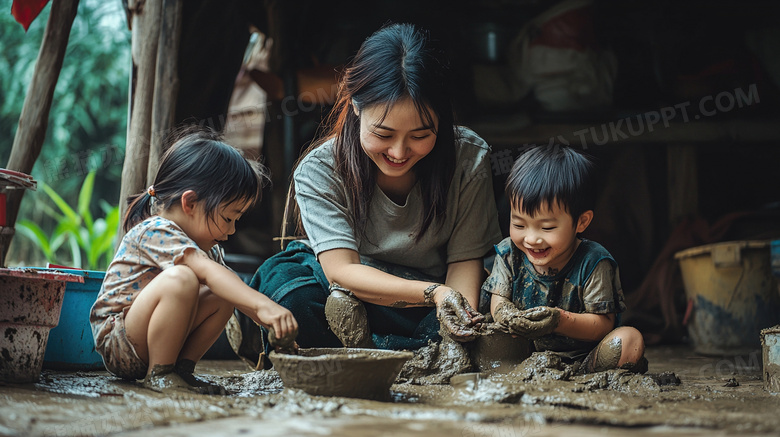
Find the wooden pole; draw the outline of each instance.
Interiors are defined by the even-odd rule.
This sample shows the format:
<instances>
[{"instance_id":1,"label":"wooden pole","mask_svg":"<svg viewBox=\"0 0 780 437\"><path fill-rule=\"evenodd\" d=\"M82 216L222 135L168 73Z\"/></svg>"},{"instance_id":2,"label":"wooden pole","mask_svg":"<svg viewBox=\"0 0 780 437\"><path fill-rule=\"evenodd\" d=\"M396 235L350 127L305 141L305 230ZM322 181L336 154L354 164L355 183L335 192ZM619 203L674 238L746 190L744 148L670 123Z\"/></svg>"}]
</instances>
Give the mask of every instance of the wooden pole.
<instances>
[{"instance_id":1,"label":"wooden pole","mask_svg":"<svg viewBox=\"0 0 780 437\"><path fill-rule=\"evenodd\" d=\"M164 151L163 144L166 137L172 129L179 86L178 71L178 56L182 18L182 0L163 0L163 14L157 54L153 109L152 110L152 133L150 145L147 175L147 180L150 184L155 179L160 159Z\"/></svg>"},{"instance_id":2,"label":"wooden pole","mask_svg":"<svg viewBox=\"0 0 780 437\"><path fill-rule=\"evenodd\" d=\"M670 223L674 228L684 219L698 214L699 199L697 154L695 145L687 144L668 144L667 149L667 189Z\"/></svg>"},{"instance_id":3,"label":"wooden pole","mask_svg":"<svg viewBox=\"0 0 780 437\"><path fill-rule=\"evenodd\" d=\"M73 22L77 12L79 0L57 0L51 2L51 10L42 41L31 83L28 88L8 163L6 168L29 174L40 153L46 134L50 110L54 92L62 66ZM10 190L7 197L7 227L13 228L25 190ZM0 245L0 259L4 259L14 233L2 233Z\"/></svg>"},{"instance_id":4,"label":"wooden pole","mask_svg":"<svg viewBox=\"0 0 780 437\"><path fill-rule=\"evenodd\" d=\"M120 192L120 211L122 217L127 209L127 198L142 191L146 187L149 150L152 128L152 111L154 95L157 53L162 17L162 0L132 0L127 3L132 19L132 68L133 80L130 114ZM119 236L120 240L124 233L120 230Z\"/></svg>"}]
</instances>

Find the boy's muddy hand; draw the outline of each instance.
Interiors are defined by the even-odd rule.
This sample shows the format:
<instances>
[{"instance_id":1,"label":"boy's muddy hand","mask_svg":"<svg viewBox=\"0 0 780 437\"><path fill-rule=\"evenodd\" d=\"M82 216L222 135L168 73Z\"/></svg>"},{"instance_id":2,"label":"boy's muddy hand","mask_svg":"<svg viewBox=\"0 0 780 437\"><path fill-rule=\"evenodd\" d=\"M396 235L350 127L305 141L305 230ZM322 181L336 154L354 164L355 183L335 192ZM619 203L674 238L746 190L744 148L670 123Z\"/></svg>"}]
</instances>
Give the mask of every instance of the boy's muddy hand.
<instances>
[{"instance_id":1,"label":"boy's muddy hand","mask_svg":"<svg viewBox=\"0 0 780 437\"><path fill-rule=\"evenodd\" d=\"M446 328L451 334L454 339L461 342L467 342L475 339L481 322L484 320L484 316L472 308L468 301L456 290L450 289L444 292L443 297L437 302L437 316L442 326Z\"/></svg>"},{"instance_id":2,"label":"boy's muddy hand","mask_svg":"<svg viewBox=\"0 0 780 437\"><path fill-rule=\"evenodd\" d=\"M517 334L529 339L535 339L543 336L552 333L557 326L560 318L560 311L556 308L543 306L537 307L522 311L517 309L513 303L508 301L499 303L494 314L496 321L506 328L510 333Z\"/></svg>"},{"instance_id":3,"label":"boy's muddy hand","mask_svg":"<svg viewBox=\"0 0 780 437\"><path fill-rule=\"evenodd\" d=\"M558 308L545 306L541 306L526 310L521 312L522 317L531 322L528 324L532 330L529 334L531 338L537 338L552 333L559 324L561 312Z\"/></svg>"}]
</instances>

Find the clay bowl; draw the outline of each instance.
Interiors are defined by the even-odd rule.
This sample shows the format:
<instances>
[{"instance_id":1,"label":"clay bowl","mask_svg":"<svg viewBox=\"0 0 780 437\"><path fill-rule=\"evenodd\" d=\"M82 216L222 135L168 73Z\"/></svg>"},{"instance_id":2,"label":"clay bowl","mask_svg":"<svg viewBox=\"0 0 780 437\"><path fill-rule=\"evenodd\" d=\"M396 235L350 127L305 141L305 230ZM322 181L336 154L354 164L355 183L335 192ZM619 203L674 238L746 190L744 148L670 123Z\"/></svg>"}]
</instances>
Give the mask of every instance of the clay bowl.
<instances>
[{"instance_id":1,"label":"clay bowl","mask_svg":"<svg viewBox=\"0 0 780 437\"><path fill-rule=\"evenodd\" d=\"M313 395L350 397L367 399L384 400L389 398L389 389L396 379L404 363L413 356L413 352L370 349L348 348L301 348L298 355L283 354L272 351L268 356L284 383L285 387L296 388Z\"/></svg>"}]
</instances>

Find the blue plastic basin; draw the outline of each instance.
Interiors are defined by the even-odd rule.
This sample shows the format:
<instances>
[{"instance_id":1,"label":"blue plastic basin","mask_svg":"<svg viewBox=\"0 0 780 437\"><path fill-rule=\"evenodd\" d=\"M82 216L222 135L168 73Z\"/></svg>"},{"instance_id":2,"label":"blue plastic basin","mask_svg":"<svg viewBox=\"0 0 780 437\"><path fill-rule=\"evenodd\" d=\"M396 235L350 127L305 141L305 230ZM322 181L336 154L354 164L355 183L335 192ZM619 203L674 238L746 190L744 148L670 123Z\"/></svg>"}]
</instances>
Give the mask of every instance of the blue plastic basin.
<instances>
[{"instance_id":1,"label":"blue plastic basin","mask_svg":"<svg viewBox=\"0 0 780 437\"><path fill-rule=\"evenodd\" d=\"M84 279L84 283L68 283L66 287L58 326L51 329L44 357L43 367L52 369L69 370L93 370L104 369L102 357L95 351L94 342L89 321L90 310L97 297L106 273L99 271L68 269L61 269L38 269L42 270L55 270L76 275L81 275Z\"/></svg>"}]
</instances>

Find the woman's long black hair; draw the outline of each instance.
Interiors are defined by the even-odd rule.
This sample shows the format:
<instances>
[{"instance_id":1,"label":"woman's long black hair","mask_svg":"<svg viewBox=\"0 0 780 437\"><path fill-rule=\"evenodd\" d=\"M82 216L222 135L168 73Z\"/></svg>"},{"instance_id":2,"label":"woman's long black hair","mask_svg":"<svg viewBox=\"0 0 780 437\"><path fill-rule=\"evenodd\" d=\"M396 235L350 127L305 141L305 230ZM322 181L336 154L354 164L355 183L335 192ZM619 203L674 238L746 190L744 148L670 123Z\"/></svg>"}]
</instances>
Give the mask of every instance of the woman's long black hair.
<instances>
[{"instance_id":1,"label":"woman's long black hair","mask_svg":"<svg viewBox=\"0 0 780 437\"><path fill-rule=\"evenodd\" d=\"M455 165L455 125L446 66L440 51L434 48L426 32L410 24L392 24L382 28L366 39L341 77L337 100L327 122L324 134L307 152L333 139L336 170L344 184L353 206L352 213L353 226L357 232L363 232L368 215L368 209L376 181L376 167L361 147L359 135L360 120L353 107L360 111L376 105L384 106L386 115L394 103L410 97L425 126L433 126L434 114L438 121L435 145L430 153L415 164L413 170L421 187L423 208L420 225L415 237L418 242L434 222L445 217L447 196ZM298 233L305 235L298 210Z\"/></svg>"},{"instance_id":2,"label":"woman's long black hair","mask_svg":"<svg viewBox=\"0 0 780 437\"><path fill-rule=\"evenodd\" d=\"M253 161L249 161L235 148L222 142L219 134L213 131L199 128L186 128L176 134L178 138L162 157L158 171L152 186L154 193L155 211L163 211L180 202L183 193L191 189L197 194L197 201L202 201L209 220L213 222L215 214L221 204L247 200L254 204L260 196L262 186L269 179L263 165ZM125 232L153 214L152 207L153 197L146 191L128 198L129 206L123 222Z\"/></svg>"}]
</instances>

